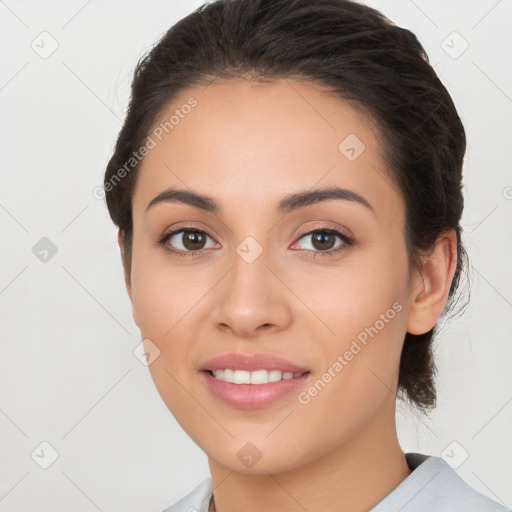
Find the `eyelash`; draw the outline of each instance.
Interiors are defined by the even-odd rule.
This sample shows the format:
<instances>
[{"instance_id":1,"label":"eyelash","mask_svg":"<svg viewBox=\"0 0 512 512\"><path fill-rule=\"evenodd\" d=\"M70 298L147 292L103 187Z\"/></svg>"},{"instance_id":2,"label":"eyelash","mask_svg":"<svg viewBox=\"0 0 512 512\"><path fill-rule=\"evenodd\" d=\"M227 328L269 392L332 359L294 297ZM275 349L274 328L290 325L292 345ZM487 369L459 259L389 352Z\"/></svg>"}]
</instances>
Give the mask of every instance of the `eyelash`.
<instances>
[{"instance_id":1,"label":"eyelash","mask_svg":"<svg viewBox=\"0 0 512 512\"><path fill-rule=\"evenodd\" d=\"M319 233L336 234L343 242L343 244L335 249L332 249L324 251L314 251L306 249L302 251L313 252L315 258L319 255L322 257L328 257L336 254L348 246L353 245L354 241L349 235L335 228L326 226L317 228L302 233L298 236L297 241L308 235ZM203 249L195 251L186 251L173 249L166 245L168 240L174 235L178 233L192 232L204 234L211 238L212 238L206 231L190 226L180 226L164 234L163 236L156 240L156 243L164 249L167 253L182 257L190 257L199 254L201 254L208 249Z\"/></svg>"}]
</instances>

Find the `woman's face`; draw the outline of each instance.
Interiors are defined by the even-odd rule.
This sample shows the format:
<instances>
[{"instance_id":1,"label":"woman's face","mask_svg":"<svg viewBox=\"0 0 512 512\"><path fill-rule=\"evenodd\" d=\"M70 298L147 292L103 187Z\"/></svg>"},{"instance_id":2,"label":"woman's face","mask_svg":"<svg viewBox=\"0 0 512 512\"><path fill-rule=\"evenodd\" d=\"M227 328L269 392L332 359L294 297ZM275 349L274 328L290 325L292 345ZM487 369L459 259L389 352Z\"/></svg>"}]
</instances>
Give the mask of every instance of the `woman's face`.
<instances>
[{"instance_id":1,"label":"woman's face","mask_svg":"<svg viewBox=\"0 0 512 512\"><path fill-rule=\"evenodd\" d=\"M216 462L237 472L283 472L360 441L363 432L378 436L394 427L394 411L400 354L412 298L404 233L404 205L400 194L386 174L372 120L363 117L343 101L324 95L321 91L290 79L263 85L231 81L187 90L166 110L156 125L175 117L171 124L150 134L155 144L142 162L133 198L134 225L130 292L134 316L150 355L150 370L161 397L184 430ZM265 354L279 357L309 373L295 380L263 384L223 383L203 369L211 358L232 353L242 355ZM148 207L152 200L170 188L210 197L217 203L217 211L163 196ZM347 190L322 201L290 201L290 197L330 188ZM232 369L244 369L242 361L223 365ZM273 369L271 358L257 369ZM179 232L157 243L174 229ZM225 399L211 391L218 387ZM241 380L248 374L236 373Z\"/></svg>"}]
</instances>

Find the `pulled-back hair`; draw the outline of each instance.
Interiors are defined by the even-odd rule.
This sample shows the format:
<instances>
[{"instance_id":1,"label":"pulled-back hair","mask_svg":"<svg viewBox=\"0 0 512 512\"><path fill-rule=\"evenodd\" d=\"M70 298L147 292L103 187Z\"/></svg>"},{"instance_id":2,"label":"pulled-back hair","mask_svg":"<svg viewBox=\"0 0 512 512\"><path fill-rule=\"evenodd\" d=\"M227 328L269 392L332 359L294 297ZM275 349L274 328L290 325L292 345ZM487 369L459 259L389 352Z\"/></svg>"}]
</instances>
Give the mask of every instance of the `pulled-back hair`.
<instances>
[{"instance_id":1,"label":"pulled-back hair","mask_svg":"<svg viewBox=\"0 0 512 512\"><path fill-rule=\"evenodd\" d=\"M405 236L411 270L421 268L420 256L431 250L442 232L453 227L457 236L457 265L444 314L452 308L461 273L467 264L467 256L462 243L460 222L463 210L462 167L466 144L465 132L451 97L431 66L426 52L413 33L394 24L376 9L348 0L218 0L203 5L170 28L151 50L138 62L134 74L128 111L105 173L104 186L108 210L124 241L123 259L126 281L130 280L132 236L132 199L139 162L127 168L126 164L144 143L159 116L178 95L189 88L223 79L262 81L290 78L324 86L329 94L348 102L375 123L380 142L380 151L390 177L404 198L406 211ZM406 334L401 357L399 375L399 394L424 412L433 407L436 399L435 372L432 345L437 325L422 335Z\"/></svg>"}]
</instances>

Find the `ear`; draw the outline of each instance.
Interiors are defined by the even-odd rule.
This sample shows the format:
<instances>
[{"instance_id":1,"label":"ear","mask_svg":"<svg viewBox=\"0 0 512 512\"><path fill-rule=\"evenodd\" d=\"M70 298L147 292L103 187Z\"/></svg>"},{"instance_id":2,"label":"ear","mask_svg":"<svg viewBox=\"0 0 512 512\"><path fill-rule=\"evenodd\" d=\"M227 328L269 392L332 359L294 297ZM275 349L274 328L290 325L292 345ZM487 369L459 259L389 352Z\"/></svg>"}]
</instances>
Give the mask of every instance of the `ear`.
<instances>
[{"instance_id":1,"label":"ear","mask_svg":"<svg viewBox=\"0 0 512 512\"><path fill-rule=\"evenodd\" d=\"M125 251L124 242L124 238L122 233L120 229L118 231L118 242L121 254L121 260L122 258L125 279L125 283L126 289L132 305L132 317L136 325L139 326L138 318L137 317L135 307L133 300L132 293L131 276L127 274L126 268L124 262L124 255Z\"/></svg>"},{"instance_id":2,"label":"ear","mask_svg":"<svg viewBox=\"0 0 512 512\"><path fill-rule=\"evenodd\" d=\"M123 235L120 228L119 230L118 228L118 237L117 237L120 250L121 254L121 260L122 260L125 277L125 283L128 295L129 295L131 301L132 299L132 291L130 279L126 272L126 268L124 264L124 240Z\"/></svg>"},{"instance_id":3,"label":"ear","mask_svg":"<svg viewBox=\"0 0 512 512\"><path fill-rule=\"evenodd\" d=\"M445 307L457 264L457 244L456 233L454 229L450 229L439 236L432 251L422 262L422 269L415 272L413 277L409 304L409 313L407 323L407 332L416 335L424 334L429 331L435 326Z\"/></svg>"}]
</instances>

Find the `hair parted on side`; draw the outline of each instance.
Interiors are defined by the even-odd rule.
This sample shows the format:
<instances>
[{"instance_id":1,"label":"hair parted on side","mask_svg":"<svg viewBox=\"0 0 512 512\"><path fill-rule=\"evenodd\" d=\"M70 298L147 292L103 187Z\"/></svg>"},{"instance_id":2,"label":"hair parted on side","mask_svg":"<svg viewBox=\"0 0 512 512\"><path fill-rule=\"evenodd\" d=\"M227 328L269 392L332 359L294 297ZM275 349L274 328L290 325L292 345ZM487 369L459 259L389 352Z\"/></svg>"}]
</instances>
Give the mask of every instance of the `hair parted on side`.
<instances>
[{"instance_id":1,"label":"hair parted on side","mask_svg":"<svg viewBox=\"0 0 512 512\"><path fill-rule=\"evenodd\" d=\"M428 253L444 230L454 229L457 236L457 265L444 314L453 307L462 271L467 268L467 255L461 240L460 222L463 210L462 169L466 145L465 131L450 95L431 66L425 50L413 33L396 25L377 10L349 0L218 0L203 5L171 27L150 51L138 62L134 74L128 111L105 172L104 189L109 212L124 241L123 261L126 279L130 280L132 236L132 199L139 164L135 165L119 179L115 180L116 174L143 144L158 117L177 96L189 88L224 79L250 80L254 82L290 78L323 86L334 96L346 101L374 121L381 144L381 152L391 178L401 193L406 206L405 236L411 269L421 268L420 256ZM423 335L406 334L399 368L399 395L424 412L435 406L436 396L433 343L437 325Z\"/></svg>"}]
</instances>

